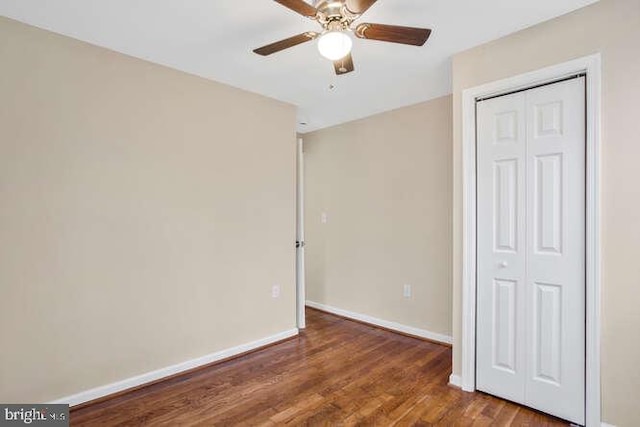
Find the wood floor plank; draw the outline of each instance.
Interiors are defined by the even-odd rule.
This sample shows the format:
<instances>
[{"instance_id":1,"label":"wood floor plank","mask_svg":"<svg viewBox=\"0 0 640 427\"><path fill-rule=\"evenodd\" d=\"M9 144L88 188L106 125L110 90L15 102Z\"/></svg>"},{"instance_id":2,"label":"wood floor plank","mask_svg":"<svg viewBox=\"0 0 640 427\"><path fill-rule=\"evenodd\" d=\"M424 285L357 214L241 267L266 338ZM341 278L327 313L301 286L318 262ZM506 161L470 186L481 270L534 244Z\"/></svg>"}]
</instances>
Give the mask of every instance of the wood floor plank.
<instances>
[{"instance_id":1,"label":"wood floor plank","mask_svg":"<svg viewBox=\"0 0 640 427\"><path fill-rule=\"evenodd\" d=\"M83 407L71 410L71 424L75 426L158 425L211 426L278 426L282 425L401 426L457 425L462 426L545 425L552 426L569 424L562 421L482 393L466 393L447 385L451 369L451 348L351 321L315 310L307 309L307 329L296 338L247 355Z\"/></svg>"}]
</instances>

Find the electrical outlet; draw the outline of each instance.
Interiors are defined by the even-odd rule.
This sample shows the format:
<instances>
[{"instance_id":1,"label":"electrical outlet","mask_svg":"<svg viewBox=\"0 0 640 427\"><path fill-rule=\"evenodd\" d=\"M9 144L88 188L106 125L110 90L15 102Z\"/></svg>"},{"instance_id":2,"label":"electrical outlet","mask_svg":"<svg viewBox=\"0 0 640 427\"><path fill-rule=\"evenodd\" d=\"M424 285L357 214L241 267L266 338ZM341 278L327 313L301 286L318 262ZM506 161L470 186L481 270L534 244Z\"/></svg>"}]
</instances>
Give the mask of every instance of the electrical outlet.
<instances>
[{"instance_id":1,"label":"electrical outlet","mask_svg":"<svg viewBox=\"0 0 640 427\"><path fill-rule=\"evenodd\" d=\"M327 214L326 212L322 212L321 215L321 222L322 224L326 224L328 220Z\"/></svg>"},{"instance_id":2,"label":"electrical outlet","mask_svg":"<svg viewBox=\"0 0 640 427\"><path fill-rule=\"evenodd\" d=\"M404 284L403 294L405 298L410 298L412 294L412 289L410 284Z\"/></svg>"},{"instance_id":3,"label":"electrical outlet","mask_svg":"<svg viewBox=\"0 0 640 427\"><path fill-rule=\"evenodd\" d=\"M279 298L280 296L280 285L278 284L276 284L272 286L272 298Z\"/></svg>"}]
</instances>

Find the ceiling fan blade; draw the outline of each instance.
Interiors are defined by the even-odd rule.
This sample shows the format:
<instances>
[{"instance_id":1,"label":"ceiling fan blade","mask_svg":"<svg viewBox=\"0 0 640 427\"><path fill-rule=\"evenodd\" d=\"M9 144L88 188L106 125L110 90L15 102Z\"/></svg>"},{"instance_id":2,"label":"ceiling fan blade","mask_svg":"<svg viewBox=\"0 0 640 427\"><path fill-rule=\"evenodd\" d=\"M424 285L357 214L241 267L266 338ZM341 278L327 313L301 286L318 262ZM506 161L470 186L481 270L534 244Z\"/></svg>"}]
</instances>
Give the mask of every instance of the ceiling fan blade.
<instances>
[{"instance_id":1,"label":"ceiling fan blade","mask_svg":"<svg viewBox=\"0 0 640 427\"><path fill-rule=\"evenodd\" d=\"M273 0L289 9L294 11L304 16L312 18L316 17L318 10L314 7L302 0Z\"/></svg>"},{"instance_id":2,"label":"ceiling fan blade","mask_svg":"<svg viewBox=\"0 0 640 427\"><path fill-rule=\"evenodd\" d=\"M313 32L307 32L285 39L281 40L254 50L253 52L259 55L267 56L272 54L286 49L312 40L316 38L320 34Z\"/></svg>"},{"instance_id":3,"label":"ceiling fan blade","mask_svg":"<svg viewBox=\"0 0 640 427\"><path fill-rule=\"evenodd\" d=\"M356 27L355 33L357 37L364 39L376 40L410 45L421 46L425 44L431 33L430 29L419 28L380 24L362 23Z\"/></svg>"},{"instance_id":4,"label":"ceiling fan blade","mask_svg":"<svg viewBox=\"0 0 640 427\"><path fill-rule=\"evenodd\" d=\"M361 15L371 7L378 0L346 0L346 6L349 11L355 14Z\"/></svg>"},{"instance_id":5,"label":"ceiling fan blade","mask_svg":"<svg viewBox=\"0 0 640 427\"><path fill-rule=\"evenodd\" d=\"M343 75L354 71L354 67L353 60L351 54L348 55L341 59L334 61L334 65L335 71L337 75Z\"/></svg>"}]
</instances>

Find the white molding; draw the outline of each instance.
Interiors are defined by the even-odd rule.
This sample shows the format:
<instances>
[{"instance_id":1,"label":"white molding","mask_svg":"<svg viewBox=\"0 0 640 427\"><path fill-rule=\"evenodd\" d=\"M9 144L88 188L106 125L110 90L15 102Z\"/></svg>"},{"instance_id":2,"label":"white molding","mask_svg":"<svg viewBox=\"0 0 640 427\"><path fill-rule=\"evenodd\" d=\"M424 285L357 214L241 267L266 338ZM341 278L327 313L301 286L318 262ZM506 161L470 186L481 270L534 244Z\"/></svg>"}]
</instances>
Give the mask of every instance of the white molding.
<instances>
[{"instance_id":1,"label":"white molding","mask_svg":"<svg viewBox=\"0 0 640 427\"><path fill-rule=\"evenodd\" d=\"M452 344L452 337L447 335L436 333L430 331L376 318L363 314L357 313L315 302L307 300L306 305L313 308L330 313L355 320L395 331L446 344Z\"/></svg>"},{"instance_id":2,"label":"white molding","mask_svg":"<svg viewBox=\"0 0 640 427\"><path fill-rule=\"evenodd\" d=\"M600 367L600 330L601 314L600 310L601 264L600 246L601 242L600 205L601 87L601 54L595 54L524 74L464 90L462 94L463 194L463 225L462 320L462 390L475 391L476 289L476 203L475 132L476 126L475 107L476 99L527 88L579 73L586 73L587 97L587 133L586 137L587 163L586 189L587 193L586 262L587 267L586 284L586 427L601 425Z\"/></svg>"},{"instance_id":3,"label":"white molding","mask_svg":"<svg viewBox=\"0 0 640 427\"><path fill-rule=\"evenodd\" d=\"M599 54L593 56L586 65L587 81L587 126L586 167L587 171L586 192L587 217L586 222L586 376L586 425L589 427L601 424L601 297L601 225L600 221L601 207L601 103L601 59Z\"/></svg>"},{"instance_id":4,"label":"white molding","mask_svg":"<svg viewBox=\"0 0 640 427\"><path fill-rule=\"evenodd\" d=\"M304 230L304 143L302 138L297 138L297 145L296 168L296 240L304 242L305 237ZM305 304L306 299L305 292L305 250L304 245L296 249L296 311L297 327L300 329L306 329Z\"/></svg>"},{"instance_id":5,"label":"white molding","mask_svg":"<svg viewBox=\"0 0 640 427\"><path fill-rule=\"evenodd\" d=\"M459 375L451 374L449 378L449 385L459 388L461 388L462 384L462 380L460 376Z\"/></svg>"},{"instance_id":6,"label":"white molding","mask_svg":"<svg viewBox=\"0 0 640 427\"><path fill-rule=\"evenodd\" d=\"M245 353L286 339L298 335L298 329L291 329L259 340L220 351L163 368L85 391L50 402L50 404L66 404L74 406L139 386L199 367Z\"/></svg>"}]
</instances>

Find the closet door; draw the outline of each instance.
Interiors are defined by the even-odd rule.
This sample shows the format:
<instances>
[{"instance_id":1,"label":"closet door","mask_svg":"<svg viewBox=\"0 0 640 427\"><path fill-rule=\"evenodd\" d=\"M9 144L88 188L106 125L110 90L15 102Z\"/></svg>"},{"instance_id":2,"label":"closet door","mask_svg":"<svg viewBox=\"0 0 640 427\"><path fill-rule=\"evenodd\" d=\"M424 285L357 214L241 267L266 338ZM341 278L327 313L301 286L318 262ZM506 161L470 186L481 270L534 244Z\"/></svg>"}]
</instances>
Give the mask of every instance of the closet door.
<instances>
[{"instance_id":1,"label":"closet door","mask_svg":"<svg viewBox=\"0 0 640 427\"><path fill-rule=\"evenodd\" d=\"M477 385L478 389L518 402L525 402L525 323L524 318L526 290L526 229L525 214L526 192L525 184L526 142L526 94L521 92L478 103L477 196L477 270L478 278L477 301Z\"/></svg>"},{"instance_id":2,"label":"closet door","mask_svg":"<svg viewBox=\"0 0 640 427\"><path fill-rule=\"evenodd\" d=\"M527 351L526 404L579 424L584 424L585 402L585 129L585 91L584 78L579 78L527 91L527 203L529 215L527 221Z\"/></svg>"},{"instance_id":3,"label":"closet door","mask_svg":"<svg viewBox=\"0 0 640 427\"><path fill-rule=\"evenodd\" d=\"M477 332L477 385L480 390L524 404L579 424L584 424L585 378L585 87L582 77L478 103L477 172L478 283Z\"/></svg>"}]
</instances>

